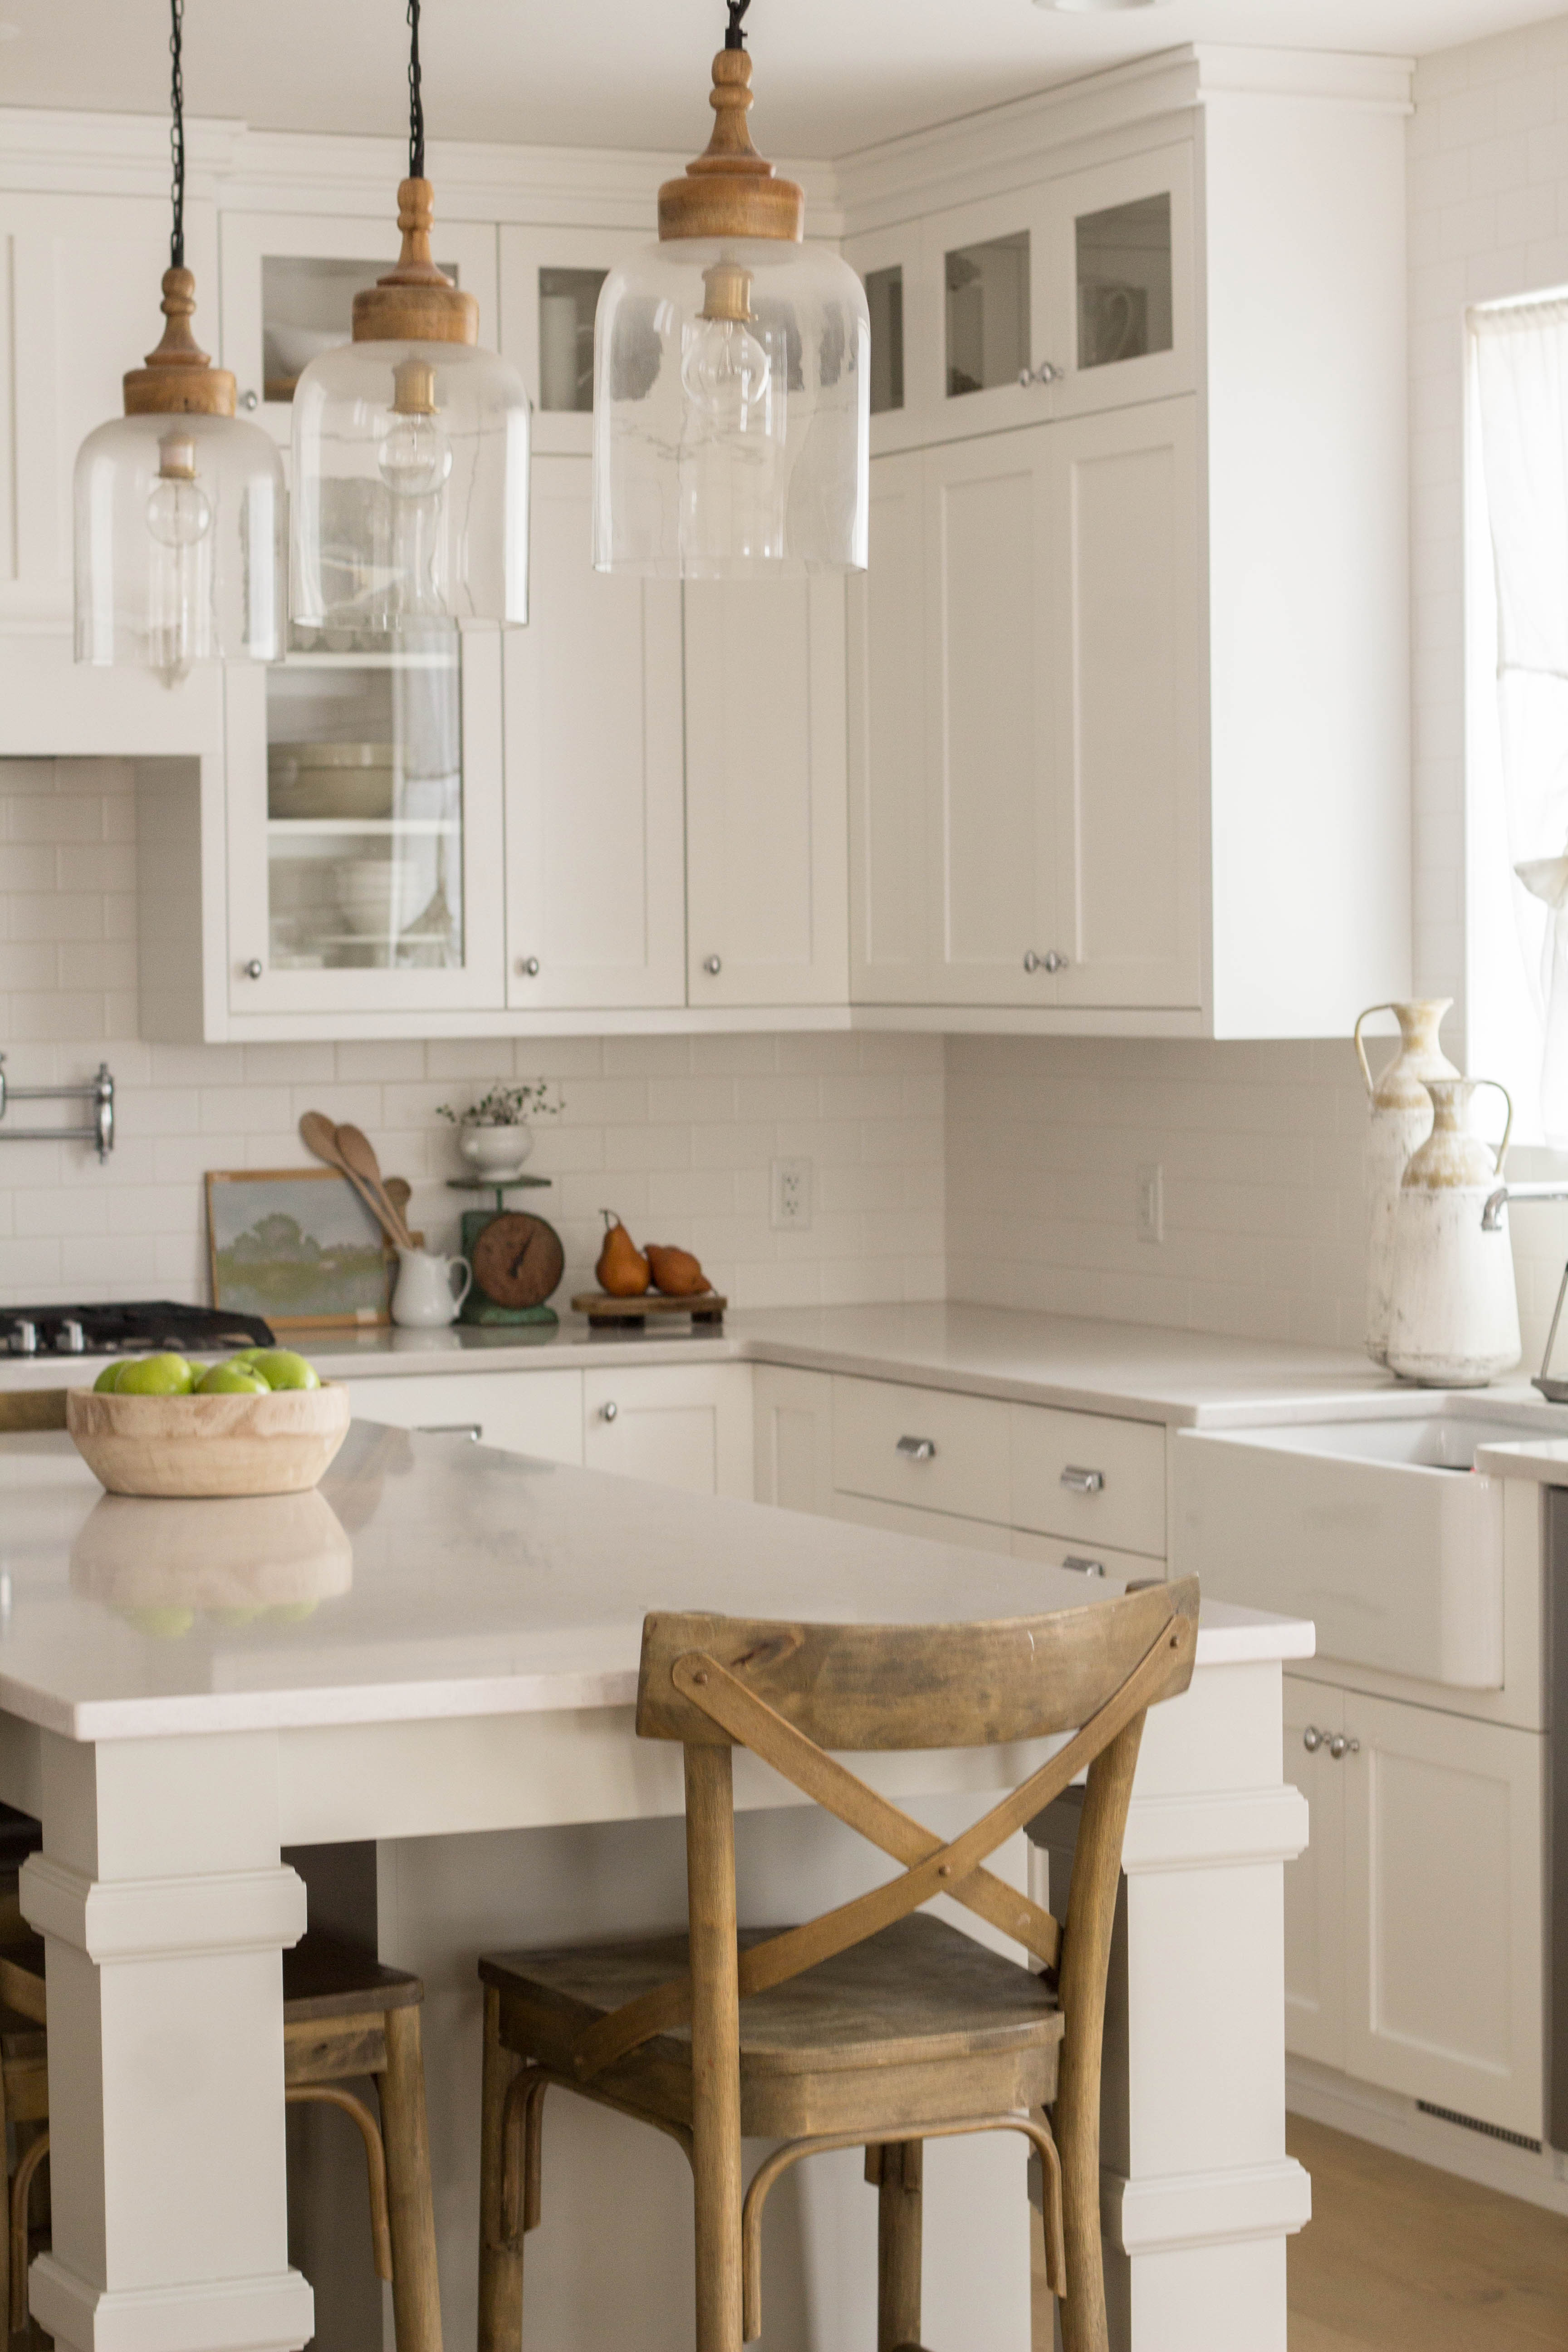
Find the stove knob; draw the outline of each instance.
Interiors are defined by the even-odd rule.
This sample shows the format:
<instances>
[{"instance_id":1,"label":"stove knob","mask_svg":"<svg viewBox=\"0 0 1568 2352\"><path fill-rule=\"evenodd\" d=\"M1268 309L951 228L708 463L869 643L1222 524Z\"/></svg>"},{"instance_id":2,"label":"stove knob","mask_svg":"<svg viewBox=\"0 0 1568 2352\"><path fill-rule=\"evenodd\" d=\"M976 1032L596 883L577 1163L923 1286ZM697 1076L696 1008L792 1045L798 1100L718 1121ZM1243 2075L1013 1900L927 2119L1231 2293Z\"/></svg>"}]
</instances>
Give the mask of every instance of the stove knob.
<instances>
[{"instance_id":1,"label":"stove knob","mask_svg":"<svg viewBox=\"0 0 1568 2352\"><path fill-rule=\"evenodd\" d=\"M74 1319L67 1319L61 1326L55 1338L54 1344L56 1351L79 1354L85 1352L85 1335L80 1322Z\"/></svg>"},{"instance_id":2,"label":"stove knob","mask_svg":"<svg viewBox=\"0 0 1568 2352\"><path fill-rule=\"evenodd\" d=\"M7 1342L9 1352L20 1356L29 1356L37 1353L38 1342L36 1324L22 1318L13 1324Z\"/></svg>"}]
</instances>

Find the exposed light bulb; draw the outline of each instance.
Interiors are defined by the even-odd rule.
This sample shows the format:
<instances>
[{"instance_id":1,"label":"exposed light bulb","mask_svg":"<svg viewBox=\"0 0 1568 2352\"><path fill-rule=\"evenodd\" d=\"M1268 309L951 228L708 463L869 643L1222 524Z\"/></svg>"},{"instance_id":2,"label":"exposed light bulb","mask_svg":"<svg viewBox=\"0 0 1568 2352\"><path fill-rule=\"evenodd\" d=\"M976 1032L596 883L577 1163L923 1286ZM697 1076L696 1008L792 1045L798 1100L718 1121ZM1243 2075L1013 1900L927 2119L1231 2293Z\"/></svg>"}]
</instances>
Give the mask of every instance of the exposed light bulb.
<instances>
[{"instance_id":1,"label":"exposed light bulb","mask_svg":"<svg viewBox=\"0 0 1568 2352\"><path fill-rule=\"evenodd\" d=\"M377 463L383 480L395 498L411 499L434 495L443 488L453 468L453 451L449 438L433 415L399 415L377 447Z\"/></svg>"},{"instance_id":2,"label":"exposed light bulb","mask_svg":"<svg viewBox=\"0 0 1568 2352\"><path fill-rule=\"evenodd\" d=\"M212 503L195 478L195 446L190 435L171 433L159 443L160 472L147 499L147 530L161 552L153 557L149 604L151 661L167 687L177 685L188 675L193 660L205 656L211 623L205 608L205 579L213 515Z\"/></svg>"},{"instance_id":3,"label":"exposed light bulb","mask_svg":"<svg viewBox=\"0 0 1568 2352\"><path fill-rule=\"evenodd\" d=\"M742 323L733 320L711 320L700 317L689 330L682 359L682 382L688 395L712 430L723 436L767 436L772 423L772 371L766 351Z\"/></svg>"}]
</instances>

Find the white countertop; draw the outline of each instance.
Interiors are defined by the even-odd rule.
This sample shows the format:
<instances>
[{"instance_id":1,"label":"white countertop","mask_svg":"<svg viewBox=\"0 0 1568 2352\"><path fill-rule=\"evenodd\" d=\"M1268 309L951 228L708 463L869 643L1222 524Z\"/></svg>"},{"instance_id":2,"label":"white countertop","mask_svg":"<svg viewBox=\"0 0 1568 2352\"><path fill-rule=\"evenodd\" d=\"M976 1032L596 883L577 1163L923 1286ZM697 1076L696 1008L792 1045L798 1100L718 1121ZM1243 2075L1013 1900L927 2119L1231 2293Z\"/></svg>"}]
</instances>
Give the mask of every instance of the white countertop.
<instances>
[{"instance_id":1,"label":"white countertop","mask_svg":"<svg viewBox=\"0 0 1568 2352\"><path fill-rule=\"evenodd\" d=\"M1120 1590L1035 1564L752 1505L690 1496L448 1440L357 1423L315 1496L162 1503L105 1496L64 1434L0 1437L0 1710L72 1738L89 1739L624 1706L634 1698L643 1615L657 1607L840 1622L943 1622L1097 1605ZM1310 1624L1205 1602L1196 1654L1200 1666L1311 1655Z\"/></svg>"}]
</instances>

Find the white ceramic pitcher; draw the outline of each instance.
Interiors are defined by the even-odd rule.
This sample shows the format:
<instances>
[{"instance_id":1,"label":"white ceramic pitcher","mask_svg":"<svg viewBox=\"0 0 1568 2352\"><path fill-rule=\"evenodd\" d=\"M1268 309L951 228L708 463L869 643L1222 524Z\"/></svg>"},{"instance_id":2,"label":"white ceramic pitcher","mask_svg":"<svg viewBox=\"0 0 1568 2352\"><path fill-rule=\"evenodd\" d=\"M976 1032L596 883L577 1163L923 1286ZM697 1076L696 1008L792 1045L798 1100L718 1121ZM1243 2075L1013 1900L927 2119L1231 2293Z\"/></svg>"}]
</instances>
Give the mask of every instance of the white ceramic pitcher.
<instances>
[{"instance_id":1,"label":"white ceramic pitcher","mask_svg":"<svg viewBox=\"0 0 1568 2352\"><path fill-rule=\"evenodd\" d=\"M1369 1240L1365 1348L1374 1362L1387 1361L1394 1219L1402 1178L1413 1152L1429 1136L1433 1122L1432 1103L1424 1083L1427 1077L1454 1078L1460 1075L1439 1050L1436 1033L1453 1000L1446 998L1370 1006L1355 1021L1354 1044L1370 1101L1370 1133L1366 1159ZM1393 1011L1400 1028L1400 1050L1374 1082L1361 1034L1364 1021L1379 1011Z\"/></svg>"},{"instance_id":2,"label":"white ceramic pitcher","mask_svg":"<svg viewBox=\"0 0 1568 2352\"><path fill-rule=\"evenodd\" d=\"M404 1328L437 1328L453 1323L470 1286L473 1275L468 1260L460 1255L447 1257L418 1249L397 1247L399 1270L391 1307L393 1323ZM454 1268L461 1272L461 1286L455 1293L450 1285Z\"/></svg>"},{"instance_id":3,"label":"white ceramic pitcher","mask_svg":"<svg viewBox=\"0 0 1568 2352\"><path fill-rule=\"evenodd\" d=\"M1483 1229L1485 1201L1497 1188L1511 1129L1512 1102L1499 1081L1429 1078L1425 1082L1434 1108L1432 1132L1412 1155L1400 1186L1394 1222L1387 1362L1398 1375L1427 1386L1479 1387L1520 1360L1521 1337L1513 1263L1505 1208L1495 1232ZM1495 1148L1469 1130L1469 1100L1481 1086L1501 1092L1509 1109L1501 1140Z\"/></svg>"}]
</instances>

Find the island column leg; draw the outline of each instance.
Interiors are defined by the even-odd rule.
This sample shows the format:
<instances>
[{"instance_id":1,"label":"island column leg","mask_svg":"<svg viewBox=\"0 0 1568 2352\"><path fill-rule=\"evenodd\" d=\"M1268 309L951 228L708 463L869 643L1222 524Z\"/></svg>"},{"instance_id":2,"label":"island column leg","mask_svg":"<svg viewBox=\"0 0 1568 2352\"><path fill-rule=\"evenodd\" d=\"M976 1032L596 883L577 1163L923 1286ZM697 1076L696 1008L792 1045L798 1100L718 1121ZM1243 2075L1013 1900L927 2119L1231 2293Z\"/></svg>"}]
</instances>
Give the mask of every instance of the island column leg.
<instances>
[{"instance_id":1,"label":"island column leg","mask_svg":"<svg viewBox=\"0 0 1568 2352\"><path fill-rule=\"evenodd\" d=\"M42 2327L76 2352L292 2352L313 2333L312 2292L288 2263L280 1952L304 1932L305 1887L279 1860L276 1738L268 1732L79 1744L47 1733L42 1743L44 1848L21 1874L22 1909L47 1941L52 2247L31 2266L30 2308Z\"/></svg>"}]
</instances>

